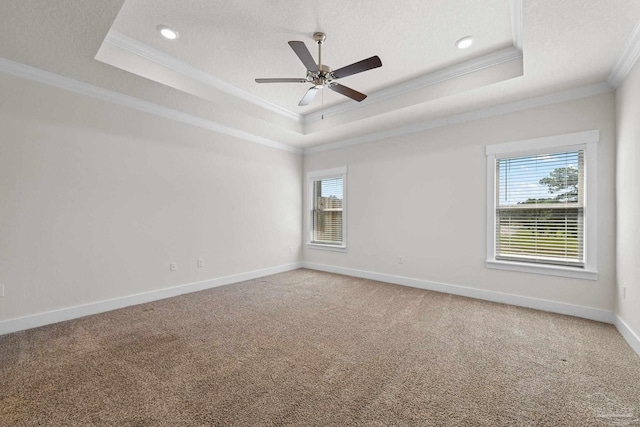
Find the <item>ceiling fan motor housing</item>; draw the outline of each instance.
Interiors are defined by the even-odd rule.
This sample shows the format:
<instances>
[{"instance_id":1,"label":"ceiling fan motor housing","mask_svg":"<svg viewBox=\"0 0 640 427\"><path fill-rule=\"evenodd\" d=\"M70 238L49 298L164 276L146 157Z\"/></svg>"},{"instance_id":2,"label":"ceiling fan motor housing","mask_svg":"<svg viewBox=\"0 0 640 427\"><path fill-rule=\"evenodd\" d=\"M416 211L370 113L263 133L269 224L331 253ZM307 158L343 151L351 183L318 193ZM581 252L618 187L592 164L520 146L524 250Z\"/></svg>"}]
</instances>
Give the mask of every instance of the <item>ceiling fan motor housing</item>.
<instances>
[{"instance_id":1,"label":"ceiling fan motor housing","mask_svg":"<svg viewBox=\"0 0 640 427\"><path fill-rule=\"evenodd\" d=\"M331 68L328 66L323 64L318 67L320 69L316 72L307 71L307 80L317 86L322 86L331 82L334 79L331 75Z\"/></svg>"}]
</instances>

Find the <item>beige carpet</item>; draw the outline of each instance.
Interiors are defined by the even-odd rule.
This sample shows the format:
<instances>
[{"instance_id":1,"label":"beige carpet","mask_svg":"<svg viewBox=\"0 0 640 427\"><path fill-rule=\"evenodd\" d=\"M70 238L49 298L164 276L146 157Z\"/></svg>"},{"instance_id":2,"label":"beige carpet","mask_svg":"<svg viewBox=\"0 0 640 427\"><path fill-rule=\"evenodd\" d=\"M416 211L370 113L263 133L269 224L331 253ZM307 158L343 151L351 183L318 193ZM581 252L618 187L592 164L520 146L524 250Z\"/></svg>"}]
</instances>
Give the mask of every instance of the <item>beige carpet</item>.
<instances>
[{"instance_id":1,"label":"beige carpet","mask_svg":"<svg viewBox=\"0 0 640 427\"><path fill-rule=\"evenodd\" d=\"M188 425L297 426L640 426L640 359L611 325L400 286L306 270L299 270L0 337L0 426L20 425L73 426L103 425L120 426L184 426Z\"/></svg>"}]
</instances>

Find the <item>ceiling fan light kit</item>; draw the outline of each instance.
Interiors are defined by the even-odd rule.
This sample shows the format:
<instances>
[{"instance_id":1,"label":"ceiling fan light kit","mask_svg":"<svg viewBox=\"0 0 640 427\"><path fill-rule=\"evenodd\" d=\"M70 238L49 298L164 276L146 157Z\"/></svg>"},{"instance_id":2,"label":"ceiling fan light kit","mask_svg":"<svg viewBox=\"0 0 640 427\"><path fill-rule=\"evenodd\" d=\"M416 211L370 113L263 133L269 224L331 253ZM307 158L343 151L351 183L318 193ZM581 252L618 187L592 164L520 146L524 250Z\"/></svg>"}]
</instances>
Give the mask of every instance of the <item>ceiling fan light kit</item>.
<instances>
[{"instance_id":1,"label":"ceiling fan light kit","mask_svg":"<svg viewBox=\"0 0 640 427\"><path fill-rule=\"evenodd\" d=\"M318 46L318 63L316 63L303 41L289 41L288 43L292 49L307 69L307 73L305 78L264 78L254 79L258 83L311 83L315 86L311 87L299 102L298 106L306 106L313 100L317 92L325 87L359 102L365 99L368 96L355 90L335 82L335 80L382 66L381 60L377 55L338 69L333 72L329 66L322 64L322 45L326 39L326 35L320 31L313 34L313 38Z\"/></svg>"}]
</instances>

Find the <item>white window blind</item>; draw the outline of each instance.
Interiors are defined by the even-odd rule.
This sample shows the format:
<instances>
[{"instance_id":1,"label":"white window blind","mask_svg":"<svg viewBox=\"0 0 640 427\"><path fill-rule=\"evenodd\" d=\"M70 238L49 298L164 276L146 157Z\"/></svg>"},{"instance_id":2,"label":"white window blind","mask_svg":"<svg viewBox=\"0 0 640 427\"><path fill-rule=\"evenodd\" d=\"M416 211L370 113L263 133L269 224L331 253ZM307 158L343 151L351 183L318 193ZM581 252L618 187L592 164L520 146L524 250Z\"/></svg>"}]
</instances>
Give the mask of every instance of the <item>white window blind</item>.
<instances>
[{"instance_id":1,"label":"white window blind","mask_svg":"<svg viewBox=\"0 0 640 427\"><path fill-rule=\"evenodd\" d=\"M344 199L343 194L343 176L320 179L313 180L312 190L313 192L313 205L311 215L311 243L315 243L329 245L343 245L343 203Z\"/></svg>"},{"instance_id":2,"label":"white window blind","mask_svg":"<svg viewBox=\"0 0 640 427\"><path fill-rule=\"evenodd\" d=\"M495 259L539 263L579 267L584 267L584 223L585 199L584 150L519 157L501 158L496 159L496 238Z\"/></svg>"}]
</instances>

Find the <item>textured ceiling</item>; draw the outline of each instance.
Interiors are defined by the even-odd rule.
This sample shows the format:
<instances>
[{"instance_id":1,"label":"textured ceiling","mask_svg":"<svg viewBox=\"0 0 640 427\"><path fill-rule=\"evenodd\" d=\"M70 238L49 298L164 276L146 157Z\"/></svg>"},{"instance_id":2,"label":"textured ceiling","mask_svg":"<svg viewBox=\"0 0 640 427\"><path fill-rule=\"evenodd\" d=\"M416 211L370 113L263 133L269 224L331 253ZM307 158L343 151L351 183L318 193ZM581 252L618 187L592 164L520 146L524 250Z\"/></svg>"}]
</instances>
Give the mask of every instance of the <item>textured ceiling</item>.
<instances>
[{"instance_id":1,"label":"textured ceiling","mask_svg":"<svg viewBox=\"0 0 640 427\"><path fill-rule=\"evenodd\" d=\"M640 17L640 1L634 0L494 0L404 1L400 3L371 1L327 2L242 0L230 2L195 0L174 1L160 0L1 0L0 5L0 58L20 63L176 111L204 121L280 143L303 148L339 142L405 126L418 126L431 120L493 106L605 82ZM325 95L325 119L320 121L316 103L301 112L296 105L306 88L258 85L253 82L254 77L296 77L305 71L286 43L290 40L304 40L315 55L310 34L320 29L328 34L322 57L335 68L372 55L380 55L384 67L343 79L344 84L372 95L361 104ZM128 67L109 65L95 59L111 30L125 35L136 43L200 72L265 103L255 102L232 92L195 85L188 91L176 83L180 77L164 66L132 53L127 59L137 71L125 71ZM378 96L401 87L403 81L428 77L471 60L486 57L513 43L512 18L513 5L521 6L521 73L509 74L501 67L488 68L445 82L393 96ZM175 44L160 38L155 29L158 24L174 25L182 35ZM452 43L467 33L477 37L470 51L458 51ZM296 114L290 117L264 107L268 104L280 105ZM475 85L469 83L479 72L484 80ZM312 112L302 119L297 114ZM199 90L210 91L202 97Z\"/></svg>"},{"instance_id":2,"label":"textured ceiling","mask_svg":"<svg viewBox=\"0 0 640 427\"><path fill-rule=\"evenodd\" d=\"M346 78L342 82L366 94L512 45L512 31L509 2L504 0L406 0L402 2L326 0L322 2L312 1L275 1L263 2L252 0L221 1L201 0L127 0L113 25L112 29L264 99L295 112L304 114L320 107L319 100L304 108L296 106L310 84L258 84L253 81L258 77L304 77L306 70L287 44L289 40L303 40L317 61L317 48L311 36L320 30L328 35L323 48L323 63L335 69L374 55L382 58L383 68ZM179 30L179 40L171 41L161 38L155 28L161 23ZM475 44L467 50L456 49L455 41L470 34L475 36ZM328 90L324 96L325 107L346 99Z\"/></svg>"}]
</instances>

